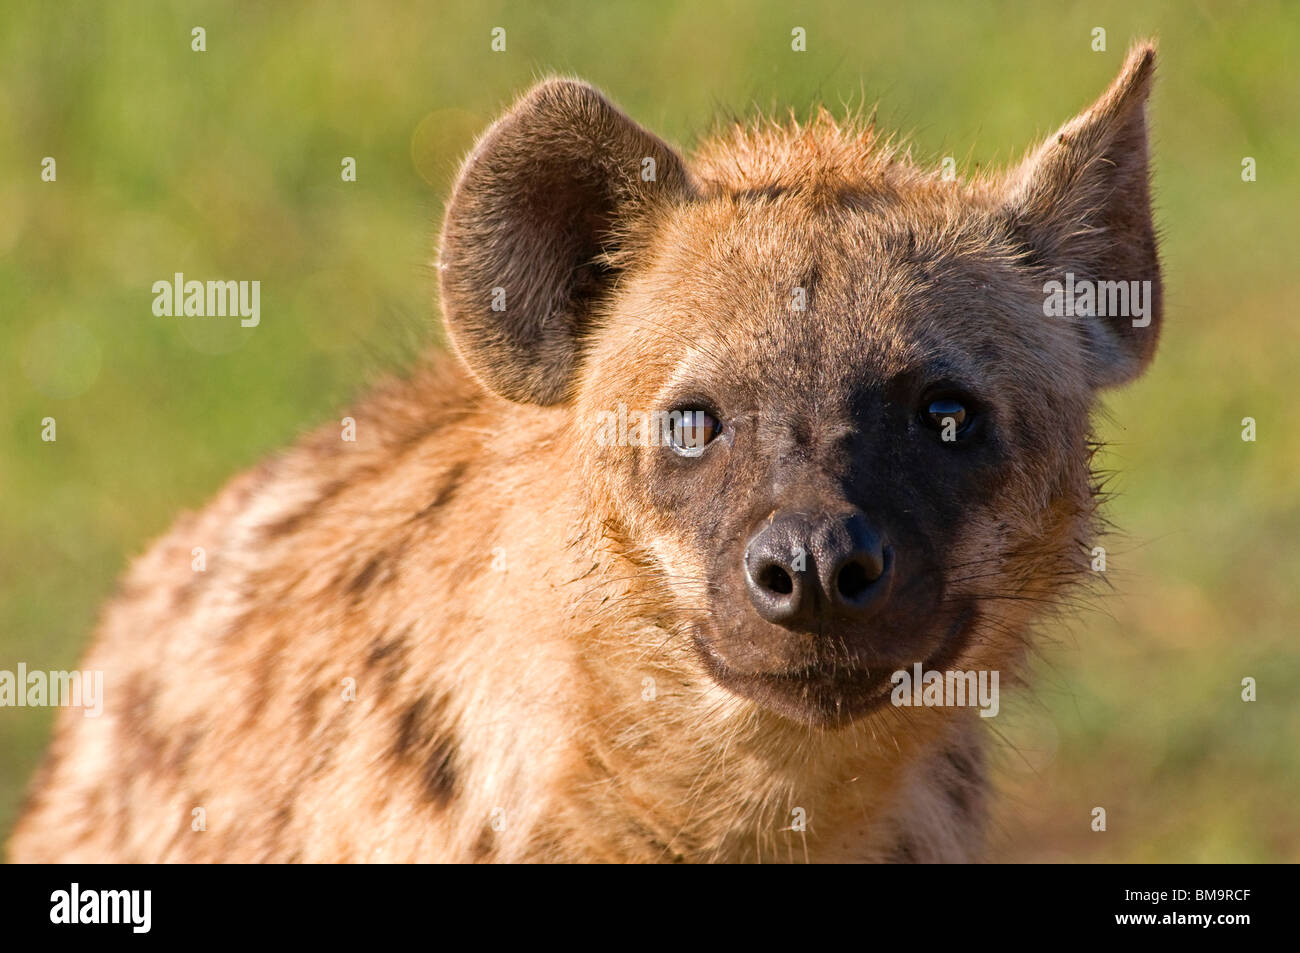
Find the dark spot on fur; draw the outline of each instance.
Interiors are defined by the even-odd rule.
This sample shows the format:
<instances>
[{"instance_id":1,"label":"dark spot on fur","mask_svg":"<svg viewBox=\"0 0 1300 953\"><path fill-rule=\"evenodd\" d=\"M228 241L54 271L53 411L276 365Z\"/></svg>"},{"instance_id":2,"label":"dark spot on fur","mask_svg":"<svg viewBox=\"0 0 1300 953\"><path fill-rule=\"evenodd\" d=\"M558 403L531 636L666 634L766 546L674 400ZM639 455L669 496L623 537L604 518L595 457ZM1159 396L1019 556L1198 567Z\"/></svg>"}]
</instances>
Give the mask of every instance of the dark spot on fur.
<instances>
[{"instance_id":1,"label":"dark spot on fur","mask_svg":"<svg viewBox=\"0 0 1300 953\"><path fill-rule=\"evenodd\" d=\"M121 724L124 732L131 732L137 729L147 729L152 715L158 691L156 684L147 681L144 676L137 674L128 681L124 695L124 702L121 714Z\"/></svg>"},{"instance_id":2,"label":"dark spot on fur","mask_svg":"<svg viewBox=\"0 0 1300 953\"><path fill-rule=\"evenodd\" d=\"M945 794L957 812L964 816L969 816L972 807L969 788L963 783L959 782L946 785Z\"/></svg>"},{"instance_id":3,"label":"dark spot on fur","mask_svg":"<svg viewBox=\"0 0 1300 953\"><path fill-rule=\"evenodd\" d=\"M907 228L903 235L900 244L900 255L903 260L915 263L920 263L920 257L918 253L918 243L916 235L913 229Z\"/></svg>"},{"instance_id":4,"label":"dark spot on fur","mask_svg":"<svg viewBox=\"0 0 1300 953\"><path fill-rule=\"evenodd\" d=\"M262 540L268 542L293 532L341 492L349 485L349 481L340 479L327 484L316 498L304 507L280 519L264 525L261 529Z\"/></svg>"},{"instance_id":5,"label":"dark spot on fur","mask_svg":"<svg viewBox=\"0 0 1300 953\"><path fill-rule=\"evenodd\" d=\"M417 741L426 716L426 710L429 703L429 695L424 695L420 697L405 710L399 722L393 753L397 758L405 758L414 747Z\"/></svg>"},{"instance_id":6,"label":"dark spot on fur","mask_svg":"<svg viewBox=\"0 0 1300 953\"><path fill-rule=\"evenodd\" d=\"M447 806L455 795L457 784L456 758L458 753L455 739L446 721L446 699L425 693L407 707L400 717L393 749L394 757L415 767L422 787L429 800L441 808Z\"/></svg>"},{"instance_id":7,"label":"dark spot on fur","mask_svg":"<svg viewBox=\"0 0 1300 953\"><path fill-rule=\"evenodd\" d=\"M405 668L406 658L409 651L410 628L406 627L400 634L386 640L378 636L371 643L365 659L365 668L370 671L380 668L380 691L386 694L393 689Z\"/></svg>"},{"instance_id":8,"label":"dark spot on fur","mask_svg":"<svg viewBox=\"0 0 1300 953\"><path fill-rule=\"evenodd\" d=\"M732 193L733 197L738 203L749 202L767 202L793 191L790 187L776 184L771 184L748 188Z\"/></svg>"},{"instance_id":9,"label":"dark spot on fur","mask_svg":"<svg viewBox=\"0 0 1300 953\"><path fill-rule=\"evenodd\" d=\"M495 854L495 842L494 833L488 825L484 825L481 829L478 837L472 847L472 861L478 863L490 862Z\"/></svg>"},{"instance_id":10,"label":"dark spot on fur","mask_svg":"<svg viewBox=\"0 0 1300 953\"><path fill-rule=\"evenodd\" d=\"M116 815L119 839L126 840L131 832L132 804L137 783L144 777L161 775L166 759L165 743L155 730L154 717L158 686L138 672L128 680L125 686L118 725L118 739L117 780L114 786L114 794L118 801Z\"/></svg>"},{"instance_id":11,"label":"dark spot on fur","mask_svg":"<svg viewBox=\"0 0 1300 953\"><path fill-rule=\"evenodd\" d=\"M944 756L952 770L952 775L944 785L946 796L957 812L967 817L971 816L975 805L975 797L983 782L982 775L969 753L960 749L950 748L945 750Z\"/></svg>"},{"instance_id":12,"label":"dark spot on fur","mask_svg":"<svg viewBox=\"0 0 1300 953\"><path fill-rule=\"evenodd\" d=\"M205 580L206 573L194 572L192 578L188 580L182 585L172 590L171 608L174 612L181 613L188 609L197 595Z\"/></svg>"},{"instance_id":13,"label":"dark spot on fur","mask_svg":"<svg viewBox=\"0 0 1300 953\"><path fill-rule=\"evenodd\" d=\"M119 726L121 761L136 775L159 772L166 763L164 743L155 730L154 717L158 685L137 674L128 681L125 691Z\"/></svg>"},{"instance_id":14,"label":"dark spot on fur","mask_svg":"<svg viewBox=\"0 0 1300 953\"><path fill-rule=\"evenodd\" d=\"M945 757L959 778L969 782L975 780L976 776L975 766L966 752L956 748L948 748L945 752Z\"/></svg>"},{"instance_id":15,"label":"dark spot on fur","mask_svg":"<svg viewBox=\"0 0 1300 953\"><path fill-rule=\"evenodd\" d=\"M456 777L453 762L455 751L450 738L439 738L425 760L422 775L422 780L426 794L432 801L440 806L446 806L455 794Z\"/></svg>"},{"instance_id":16,"label":"dark spot on fur","mask_svg":"<svg viewBox=\"0 0 1300 953\"><path fill-rule=\"evenodd\" d=\"M324 685L316 685L302 697L298 710L298 723L301 734L305 738L311 735L319 721L320 707L327 690Z\"/></svg>"},{"instance_id":17,"label":"dark spot on fur","mask_svg":"<svg viewBox=\"0 0 1300 953\"><path fill-rule=\"evenodd\" d=\"M345 584L345 592L354 602L359 601L379 579L394 576L394 567L407 542L404 538L392 548L386 549L371 556L357 573ZM412 516L411 522L425 519L438 512L447 504L456 492L469 465L461 463L452 467L444 474L434 498Z\"/></svg>"},{"instance_id":18,"label":"dark spot on fur","mask_svg":"<svg viewBox=\"0 0 1300 953\"><path fill-rule=\"evenodd\" d=\"M293 819L294 813L293 802L297 793L296 789L284 800L274 813L270 823L270 833L269 838L272 845L278 842Z\"/></svg>"},{"instance_id":19,"label":"dark spot on fur","mask_svg":"<svg viewBox=\"0 0 1300 953\"><path fill-rule=\"evenodd\" d=\"M361 570L346 586L346 593L355 599L361 596L372 583L380 571L382 561L387 557L387 553L383 552L371 557L366 563Z\"/></svg>"},{"instance_id":20,"label":"dark spot on fur","mask_svg":"<svg viewBox=\"0 0 1300 953\"><path fill-rule=\"evenodd\" d=\"M409 629L392 639L384 640L380 637L375 638L372 642L365 661L366 668L372 668L386 660L393 659L398 660L405 656L408 648L406 640L409 633Z\"/></svg>"},{"instance_id":21,"label":"dark spot on fur","mask_svg":"<svg viewBox=\"0 0 1300 953\"><path fill-rule=\"evenodd\" d=\"M204 735L204 728L198 719L191 719L187 724L187 728L180 736L179 742L174 746L167 759L167 768L178 775L184 773L189 761Z\"/></svg>"},{"instance_id":22,"label":"dark spot on fur","mask_svg":"<svg viewBox=\"0 0 1300 953\"><path fill-rule=\"evenodd\" d=\"M117 583L114 599L124 602L130 602L139 599L145 591L139 585L128 579L124 578ZM188 586L193 583L187 583Z\"/></svg>"},{"instance_id":23,"label":"dark spot on fur","mask_svg":"<svg viewBox=\"0 0 1300 953\"><path fill-rule=\"evenodd\" d=\"M260 719L277 688L275 683L286 644L286 635L277 632L265 645L264 649L255 656L252 663L253 684L244 711L243 725L247 728L254 726Z\"/></svg>"},{"instance_id":24,"label":"dark spot on fur","mask_svg":"<svg viewBox=\"0 0 1300 953\"><path fill-rule=\"evenodd\" d=\"M448 470L438 490L433 499L414 515L413 520L423 519L435 513L445 505L453 496L460 484L468 468L467 464L459 463Z\"/></svg>"},{"instance_id":25,"label":"dark spot on fur","mask_svg":"<svg viewBox=\"0 0 1300 953\"><path fill-rule=\"evenodd\" d=\"M662 861L674 864L684 864L686 860L683 854L666 843L654 837L649 837L648 843L652 850L656 852Z\"/></svg>"},{"instance_id":26,"label":"dark spot on fur","mask_svg":"<svg viewBox=\"0 0 1300 953\"><path fill-rule=\"evenodd\" d=\"M909 836L902 835L891 850L886 862L897 864L914 864L918 862L918 858L915 846Z\"/></svg>"}]
</instances>

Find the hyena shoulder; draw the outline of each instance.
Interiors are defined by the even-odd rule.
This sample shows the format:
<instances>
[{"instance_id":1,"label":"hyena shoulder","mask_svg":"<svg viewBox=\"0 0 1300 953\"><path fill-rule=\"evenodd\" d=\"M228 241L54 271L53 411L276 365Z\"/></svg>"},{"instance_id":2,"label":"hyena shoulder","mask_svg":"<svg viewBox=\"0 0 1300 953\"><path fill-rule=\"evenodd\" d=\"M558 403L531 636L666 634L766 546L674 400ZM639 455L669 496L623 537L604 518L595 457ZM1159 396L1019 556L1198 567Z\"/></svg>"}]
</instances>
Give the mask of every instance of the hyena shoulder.
<instances>
[{"instance_id":1,"label":"hyena shoulder","mask_svg":"<svg viewBox=\"0 0 1300 953\"><path fill-rule=\"evenodd\" d=\"M450 361L438 361L407 379L384 385L344 418L323 426L280 455L232 480L202 511L184 515L130 567L102 616L85 665L102 670L114 702L94 721L73 710L61 712L52 746L10 848L15 859L305 859L301 826L330 814L340 789L360 784L354 753L374 748L383 782L371 776L350 806L379 825L394 790L409 787L415 802L444 806L457 791L459 750L440 677L423 679L425 672L452 664L439 658L440 619L414 624L391 593L419 553L430 553L424 586L456 574L447 552L470 549L470 526L480 530L494 519L491 496L473 489L493 482L481 472L492 455L484 446L486 399ZM346 859L353 848L342 829L315 848L317 859ZM308 806L314 796L326 807L313 815Z\"/></svg>"}]
</instances>

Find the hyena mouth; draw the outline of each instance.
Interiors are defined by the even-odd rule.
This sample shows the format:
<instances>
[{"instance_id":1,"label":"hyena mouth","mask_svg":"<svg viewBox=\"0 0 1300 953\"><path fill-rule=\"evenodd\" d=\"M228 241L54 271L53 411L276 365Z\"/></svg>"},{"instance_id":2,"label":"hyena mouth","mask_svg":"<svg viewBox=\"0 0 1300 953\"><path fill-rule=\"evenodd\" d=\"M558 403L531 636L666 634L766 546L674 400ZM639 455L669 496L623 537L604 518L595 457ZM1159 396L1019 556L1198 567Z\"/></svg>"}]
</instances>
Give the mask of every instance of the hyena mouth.
<instances>
[{"instance_id":1,"label":"hyena mouth","mask_svg":"<svg viewBox=\"0 0 1300 953\"><path fill-rule=\"evenodd\" d=\"M709 676L721 686L791 720L817 728L840 728L891 704L894 672L909 669L918 661L925 671L946 671L959 660L970 644L980 614L971 602L959 610L945 632L937 650L924 659L896 665L883 664L868 666L845 660L826 659L794 670L768 673L745 673L734 670L696 636L694 640L697 654Z\"/></svg>"}]
</instances>

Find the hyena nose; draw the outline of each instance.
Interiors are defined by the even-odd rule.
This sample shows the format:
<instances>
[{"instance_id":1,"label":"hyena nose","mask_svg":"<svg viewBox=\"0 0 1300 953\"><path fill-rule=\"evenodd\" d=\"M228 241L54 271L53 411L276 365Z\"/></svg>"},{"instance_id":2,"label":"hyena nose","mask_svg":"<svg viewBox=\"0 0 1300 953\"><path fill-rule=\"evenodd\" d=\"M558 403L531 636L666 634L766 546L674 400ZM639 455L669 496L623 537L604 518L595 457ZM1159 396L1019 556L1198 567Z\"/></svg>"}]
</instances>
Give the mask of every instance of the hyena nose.
<instances>
[{"instance_id":1,"label":"hyena nose","mask_svg":"<svg viewBox=\"0 0 1300 953\"><path fill-rule=\"evenodd\" d=\"M815 518L799 511L778 515L752 537L746 549L744 564L749 597L762 619L795 630L831 618L861 617L872 611L886 589L891 560L882 535L871 526L860 510Z\"/></svg>"}]
</instances>

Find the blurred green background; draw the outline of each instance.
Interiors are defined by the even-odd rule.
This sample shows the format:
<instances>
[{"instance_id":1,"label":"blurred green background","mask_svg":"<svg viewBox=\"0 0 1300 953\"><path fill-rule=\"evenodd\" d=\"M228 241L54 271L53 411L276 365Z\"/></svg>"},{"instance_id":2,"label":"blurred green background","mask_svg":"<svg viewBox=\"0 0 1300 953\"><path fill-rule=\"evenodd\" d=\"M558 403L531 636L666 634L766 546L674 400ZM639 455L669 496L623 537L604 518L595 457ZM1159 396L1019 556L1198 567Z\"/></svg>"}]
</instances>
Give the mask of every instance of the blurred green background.
<instances>
[{"instance_id":1,"label":"blurred green background","mask_svg":"<svg viewBox=\"0 0 1300 953\"><path fill-rule=\"evenodd\" d=\"M1049 634L1033 691L1003 704L997 857L1010 860L1253 861L1300 860L1300 492L1300 435L1288 403L1297 363L1296 252L1300 5L1275 3L1055 4L705 2L666 0L651 4L587 3L4 3L0 20L0 668L73 668L121 569L183 509L199 507L230 476L327 418L375 378L437 342L430 258L441 205L460 157L503 105L541 74L571 72L597 83L638 120L686 148L708 131L715 116L763 108L879 100L881 124L910 133L917 157L932 163L951 153L962 167L1009 161L1093 99L1112 79L1132 38L1158 35L1161 59L1151 114L1167 288L1167 330L1152 374L1107 402L1105 466L1119 470L1110 514L1124 533L1108 542L1113 596ZM234 320L154 318L151 284L178 271L195 278L261 279L261 327L247 331ZM0 841L50 732L51 710L0 709ZM341 182L341 157L357 158L358 182ZM1090 831L1092 807L1108 809L1108 831ZM1240 701L1244 676L1258 679L1258 702ZM1242 157L1257 158L1258 182L1241 181ZM57 182L40 181L42 157L56 157ZM44 416L57 418L57 443L39 439ZM793 27L807 29L807 53L790 51ZM490 51L490 30L506 28L507 52ZM207 52L191 52L192 27L205 27ZM1242 442L1241 419L1258 421L1258 441ZM1107 51L1091 50L1093 27L1107 30Z\"/></svg>"}]
</instances>

